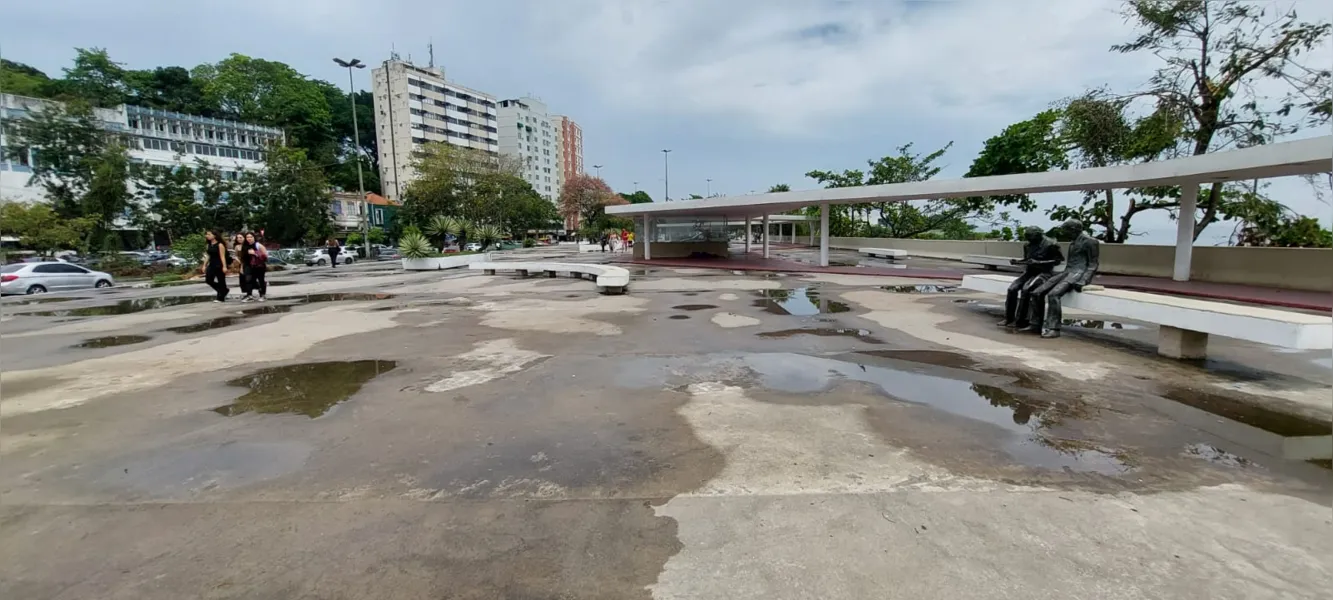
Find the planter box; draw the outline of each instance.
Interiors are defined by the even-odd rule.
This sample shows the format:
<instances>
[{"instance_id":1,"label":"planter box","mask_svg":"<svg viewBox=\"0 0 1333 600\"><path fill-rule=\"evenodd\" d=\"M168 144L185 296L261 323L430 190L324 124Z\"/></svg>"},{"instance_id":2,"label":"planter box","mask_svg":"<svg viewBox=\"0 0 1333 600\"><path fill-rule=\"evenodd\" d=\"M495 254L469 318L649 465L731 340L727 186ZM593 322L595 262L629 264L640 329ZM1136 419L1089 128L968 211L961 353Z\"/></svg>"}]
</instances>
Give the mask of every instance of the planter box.
<instances>
[{"instance_id":1,"label":"planter box","mask_svg":"<svg viewBox=\"0 0 1333 600\"><path fill-rule=\"evenodd\" d=\"M474 254L414 259L405 258L401 259L404 270L413 271L438 270L464 267L473 263L487 260L487 254L478 253Z\"/></svg>"}]
</instances>

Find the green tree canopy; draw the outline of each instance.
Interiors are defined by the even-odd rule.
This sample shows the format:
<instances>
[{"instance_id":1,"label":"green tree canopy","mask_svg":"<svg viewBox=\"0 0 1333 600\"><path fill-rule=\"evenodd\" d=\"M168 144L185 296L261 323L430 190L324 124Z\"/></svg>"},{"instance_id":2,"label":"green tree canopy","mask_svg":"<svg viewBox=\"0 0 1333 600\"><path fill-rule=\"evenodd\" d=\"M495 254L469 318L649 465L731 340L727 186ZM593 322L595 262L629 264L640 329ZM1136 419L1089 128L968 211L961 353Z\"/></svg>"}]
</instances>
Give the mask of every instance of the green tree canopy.
<instances>
[{"instance_id":1,"label":"green tree canopy","mask_svg":"<svg viewBox=\"0 0 1333 600\"><path fill-rule=\"evenodd\" d=\"M93 220L85 218L67 218L59 216L49 205L42 203L31 203L7 202L0 206L0 223L5 234L18 237L20 246L46 254L59 250L86 247L86 238L93 228Z\"/></svg>"}]
</instances>

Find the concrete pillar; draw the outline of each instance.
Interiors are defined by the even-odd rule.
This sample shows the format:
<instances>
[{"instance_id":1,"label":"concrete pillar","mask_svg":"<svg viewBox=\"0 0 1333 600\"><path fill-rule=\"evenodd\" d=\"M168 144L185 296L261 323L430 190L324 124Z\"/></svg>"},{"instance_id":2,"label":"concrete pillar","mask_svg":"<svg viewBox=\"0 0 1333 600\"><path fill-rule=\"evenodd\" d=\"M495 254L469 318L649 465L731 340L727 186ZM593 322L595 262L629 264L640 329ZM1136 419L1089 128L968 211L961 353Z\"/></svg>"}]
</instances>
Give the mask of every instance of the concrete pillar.
<instances>
[{"instance_id":1,"label":"concrete pillar","mask_svg":"<svg viewBox=\"0 0 1333 600\"><path fill-rule=\"evenodd\" d=\"M1185 330L1163 325L1159 327L1159 344L1158 353L1169 358L1182 359L1206 359L1208 337L1207 333Z\"/></svg>"},{"instance_id":2,"label":"concrete pillar","mask_svg":"<svg viewBox=\"0 0 1333 600\"><path fill-rule=\"evenodd\" d=\"M825 267L829 266L829 205L823 202L820 206L820 266Z\"/></svg>"},{"instance_id":3,"label":"concrete pillar","mask_svg":"<svg viewBox=\"0 0 1333 600\"><path fill-rule=\"evenodd\" d=\"M764 259L768 259L770 254L769 251L769 239L770 227L769 216L766 214L762 216L762 229L764 230L762 240L762 256Z\"/></svg>"},{"instance_id":4,"label":"concrete pillar","mask_svg":"<svg viewBox=\"0 0 1333 600\"><path fill-rule=\"evenodd\" d=\"M1197 198L1199 187L1198 182L1190 181L1182 184L1179 210L1177 216L1177 235L1173 276L1173 280L1180 281L1188 281L1190 277L1192 255L1194 220L1197 204Z\"/></svg>"},{"instance_id":5,"label":"concrete pillar","mask_svg":"<svg viewBox=\"0 0 1333 600\"><path fill-rule=\"evenodd\" d=\"M653 222L651 217L645 217L644 226L644 237L643 241L644 249L644 260L651 260L651 242L655 233L653 230Z\"/></svg>"},{"instance_id":6,"label":"concrete pillar","mask_svg":"<svg viewBox=\"0 0 1333 600\"><path fill-rule=\"evenodd\" d=\"M815 244L815 228L812 220L807 220L807 223L809 231L809 244L812 248Z\"/></svg>"},{"instance_id":7,"label":"concrete pillar","mask_svg":"<svg viewBox=\"0 0 1333 600\"><path fill-rule=\"evenodd\" d=\"M752 222L751 218L747 216L745 220L744 249L747 256L747 258L751 250L751 240L753 233Z\"/></svg>"}]
</instances>

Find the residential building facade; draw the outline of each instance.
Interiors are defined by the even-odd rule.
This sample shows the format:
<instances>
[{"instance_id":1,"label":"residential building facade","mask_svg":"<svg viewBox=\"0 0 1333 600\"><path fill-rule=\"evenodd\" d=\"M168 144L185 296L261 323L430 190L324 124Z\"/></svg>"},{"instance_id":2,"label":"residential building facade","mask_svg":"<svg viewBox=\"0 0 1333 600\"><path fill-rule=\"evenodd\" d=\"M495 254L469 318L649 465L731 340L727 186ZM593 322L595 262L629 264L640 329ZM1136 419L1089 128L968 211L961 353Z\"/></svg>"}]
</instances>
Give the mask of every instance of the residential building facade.
<instances>
[{"instance_id":1,"label":"residential building facade","mask_svg":"<svg viewBox=\"0 0 1333 600\"><path fill-rule=\"evenodd\" d=\"M565 181L584 173L583 154L583 143L581 127L571 118L561 115L553 116L557 128L558 148L558 161L560 173L560 186L556 192L557 199ZM577 214L565 217L565 226L567 231L576 231L579 226Z\"/></svg>"},{"instance_id":2,"label":"residential building facade","mask_svg":"<svg viewBox=\"0 0 1333 600\"><path fill-rule=\"evenodd\" d=\"M521 175L541 196L554 203L558 198L563 181L559 160L560 143L558 126L554 118L548 114L546 105L539 100L532 98L500 100L498 109L499 125L499 145L501 153L518 159L521 166Z\"/></svg>"},{"instance_id":3,"label":"residential building facade","mask_svg":"<svg viewBox=\"0 0 1333 600\"><path fill-rule=\"evenodd\" d=\"M372 70L372 90L375 114L375 127L380 163L382 189L390 200L401 201L403 193L414 175L412 168L412 154L427 142L442 142L495 154L500 152L497 117L497 104L494 96L447 81L443 69L431 67L423 68L401 60L391 60Z\"/></svg>"},{"instance_id":4,"label":"residential building facade","mask_svg":"<svg viewBox=\"0 0 1333 600\"><path fill-rule=\"evenodd\" d=\"M363 231L363 217L366 213L366 205L369 204L370 226L386 229L392 228L400 203L374 193L367 193L364 200L355 192L333 192L330 207L331 219L335 230L341 238L350 233Z\"/></svg>"},{"instance_id":5,"label":"residential building facade","mask_svg":"<svg viewBox=\"0 0 1333 600\"><path fill-rule=\"evenodd\" d=\"M221 172L224 178L235 179L262 169L268 145L285 143L283 130L234 121L189 115L130 105L122 105L112 108L94 108L94 115L104 129L121 135L128 147L131 161L166 166L192 166L199 158ZM13 137L8 128L0 128L0 199L22 201L42 201L44 194L40 187L29 186L34 160L40 160L40 148L12 148ZM24 118L30 114L61 104L55 101L0 93L0 121Z\"/></svg>"}]
</instances>

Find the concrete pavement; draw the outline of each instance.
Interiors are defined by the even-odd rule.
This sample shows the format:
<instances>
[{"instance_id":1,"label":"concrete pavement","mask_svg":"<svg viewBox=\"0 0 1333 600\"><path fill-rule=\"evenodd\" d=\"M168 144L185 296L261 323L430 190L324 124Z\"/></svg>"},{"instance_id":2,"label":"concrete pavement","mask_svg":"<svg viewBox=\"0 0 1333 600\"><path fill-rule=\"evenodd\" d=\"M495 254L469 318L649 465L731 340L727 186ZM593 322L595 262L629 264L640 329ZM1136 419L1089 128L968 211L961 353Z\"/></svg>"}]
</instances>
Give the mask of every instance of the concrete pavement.
<instances>
[{"instance_id":1,"label":"concrete pavement","mask_svg":"<svg viewBox=\"0 0 1333 600\"><path fill-rule=\"evenodd\" d=\"M158 302L145 311L83 316L76 311L121 300L203 294L189 286L31 305L5 300L0 333L0 596L8 598L1322 598L1333 575L1333 486L1328 469L1272 455L1273 440L1330 428L1328 357L1220 341L1204 366L1164 362L1150 353L1155 332L1143 324L1071 323L1063 339L1047 341L995 329L995 299L928 286L947 282L848 275L740 274L692 269L639 268L628 296L599 296L589 281L448 273L400 274L389 265L358 265L350 269L285 275L265 305ZM74 347L88 339L136 335L124 346Z\"/></svg>"}]
</instances>

